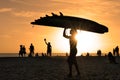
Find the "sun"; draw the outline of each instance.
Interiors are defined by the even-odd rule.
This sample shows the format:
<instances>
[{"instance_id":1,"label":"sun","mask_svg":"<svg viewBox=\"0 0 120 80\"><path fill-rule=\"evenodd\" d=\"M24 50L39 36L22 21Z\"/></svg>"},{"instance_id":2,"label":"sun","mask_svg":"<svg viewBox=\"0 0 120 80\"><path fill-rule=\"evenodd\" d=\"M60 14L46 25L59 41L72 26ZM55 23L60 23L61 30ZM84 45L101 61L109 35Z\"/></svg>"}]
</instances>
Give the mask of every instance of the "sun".
<instances>
[{"instance_id":1,"label":"sun","mask_svg":"<svg viewBox=\"0 0 120 80\"><path fill-rule=\"evenodd\" d=\"M95 35L97 34L95 33L84 31L78 31L78 35L77 33L76 38L78 42L77 47L78 51L78 55L81 55L82 53L93 52L99 48L100 44L100 40L98 36L99 35Z\"/></svg>"},{"instance_id":2,"label":"sun","mask_svg":"<svg viewBox=\"0 0 120 80\"><path fill-rule=\"evenodd\" d=\"M77 39L78 43L77 42L77 47L78 53L77 51L77 56L79 56L83 53L85 53L89 52L90 53L97 52L98 48L99 50L100 48L101 47L103 43L102 43L100 34L95 33L91 32L84 31L80 30L77 30L78 33L75 38ZM69 53L70 49L69 39L64 38L62 34L60 33L63 33L63 29L61 30L55 30L57 31L53 34L54 36L53 38L52 36L53 45L52 43L53 47L53 51L56 52ZM69 29L67 33L69 36L70 34L69 33Z\"/></svg>"}]
</instances>

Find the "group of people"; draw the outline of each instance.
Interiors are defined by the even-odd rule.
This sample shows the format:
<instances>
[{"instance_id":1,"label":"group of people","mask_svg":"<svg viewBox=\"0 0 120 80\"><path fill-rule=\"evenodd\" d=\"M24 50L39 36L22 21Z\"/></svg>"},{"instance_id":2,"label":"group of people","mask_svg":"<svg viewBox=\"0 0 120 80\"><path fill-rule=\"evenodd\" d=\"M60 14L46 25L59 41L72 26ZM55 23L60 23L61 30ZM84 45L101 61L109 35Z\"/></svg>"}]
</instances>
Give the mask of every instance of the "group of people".
<instances>
[{"instance_id":1,"label":"group of people","mask_svg":"<svg viewBox=\"0 0 120 80\"><path fill-rule=\"evenodd\" d=\"M71 35L70 36L66 34L66 29L68 28L65 28L63 32L63 36L68 39L69 39L70 49L70 55L68 56L68 60L67 60L69 67L69 72L68 76L71 77L72 77L72 66L74 65L76 69L77 73L77 75L80 75L80 73L77 62L76 58L77 52L77 39L76 41L75 37L77 33L77 29L71 29L70 33ZM49 41L48 43L45 38L44 41L47 46L47 56L51 56L52 54L52 47ZM21 55L23 58L23 55L27 54L26 53L26 49L24 45L20 45L19 57ZM30 54L27 56L32 57L34 54L34 47L32 43L31 44L29 50L30 50Z\"/></svg>"},{"instance_id":2,"label":"group of people","mask_svg":"<svg viewBox=\"0 0 120 80\"><path fill-rule=\"evenodd\" d=\"M72 66L74 65L76 69L77 73L77 75L80 75L80 73L77 62L76 58L77 52L77 39L76 41L75 37L77 34L77 29L74 29L74 28L70 30L70 35L67 35L66 32L67 28L64 28L63 35L63 37L67 38L68 39L69 39L70 50L69 54L70 53L68 56L67 63L68 61L69 70L68 77L72 77ZM111 52L108 53L108 57L111 63L117 63L115 60L115 56L114 58L115 55L119 56L119 47L118 46L114 49L113 50L113 56ZM44 41L47 46L47 56L52 56L52 47L49 41L48 43L45 38ZM23 56L26 54L26 50L24 45L20 45L19 57L20 55ZM31 44L29 49L30 51L29 57L33 56L34 54L34 47L32 43ZM98 50L97 55L100 56L101 56L101 50Z\"/></svg>"},{"instance_id":3,"label":"group of people","mask_svg":"<svg viewBox=\"0 0 120 80\"><path fill-rule=\"evenodd\" d=\"M76 47L77 47L77 40L75 39L75 37L77 33L77 29L71 29L70 32L71 35L69 36L66 34L66 28L64 28L63 35L66 38L69 39L69 44L70 44L70 55L68 56L68 60L67 61L68 61L68 65L69 65L69 74L68 74L68 77L72 77L72 67L73 65L75 66L77 73L77 75L80 75L80 72L78 67L77 60L76 60L77 48ZM108 59L109 59L110 63L119 64L116 62L116 60L114 56L116 55L116 56L119 56L119 47L117 45L115 49L113 49L113 55L112 55L112 53L110 52L108 53ZM97 53L98 56L101 56L101 50L98 50ZM114 55L114 56L113 56Z\"/></svg>"},{"instance_id":4,"label":"group of people","mask_svg":"<svg viewBox=\"0 0 120 80\"><path fill-rule=\"evenodd\" d=\"M113 47L113 55L115 56L119 56L119 47L117 45L114 49Z\"/></svg>"},{"instance_id":5,"label":"group of people","mask_svg":"<svg viewBox=\"0 0 120 80\"><path fill-rule=\"evenodd\" d=\"M26 55L26 50L25 45L20 45L19 56L20 58L20 56L23 57Z\"/></svg>"},{"instance_id":6,"label":"group of people","mask_svg":"<svg viewBox=\"0 0 120 80\"><path fill-rule=\"evenodd\" d=\"M80 75L80 73L77 62L76 58L77 52L77 39L76 41L75 37L77 34L77 29L74 28L70 30L70 35L67 35L66 32L67 28L64 28L63 35L63 37L67 38L68 39L69 39L70 50L69 54L70 53L68 56L68 59L67 59L69 70L68 77L72 77L73 73L72 75L72 70L73 64L75 66L77 73L77 75ZM113 56L111 52L108 53L108 57L111 63L114 62L112 63L116 63L114 56L116 55L119 56L119 50L118 46L114 49L113 50ZM44 41L47 46L47 56L52 56L52 47L49 41L48 43L45 38ZM24 56L26 54L26 50L24 45L20 45L20 48L19 55ZM34 54L34 47L32 43L31 43L30 48L29 47L30 51L30 52L29 56L33 56ZM97 53L97 55L101 56L101 52L100 49Z\"/></svg>"},{"instance_id":7,"label":"group of people","mask_svg":"<svg viewBox=\"0 0 120 80\"><path fill-rule=\"evenodd\" d=\"M109 62L112 63L117 64L115 57L116 56L113 56L112 52L109 52L108 55Z\"/></svg>"},{"instance_id":8,"label":"group of people","mask_svg":"<svg viewBox=\"0 0 120 80\"><path fill-rule=\"evenodd\" d=\"M50 43L51 42L47 42L46 39L44 39L45 43L47 46L47 56L52 56L52 47ZM26 53L26 50L25 45L20 45L19 56L20 57L24 57ZM33 57L34 55L34 46L31 42L29 49L30 53L29 52L28 57ZM38 56L38 52L36 55Z\"/></svg>"},{"instance_id":9,"label":"group of people","mask_svg":"<svg viewBox=\"0 0 120 80\"><path fill-rule=\"evenodd\" d=\"M20 45L19 56L20 57L25 57L26 53L26 50L25 45ZM34 54L34 47L32 43L31 44L29 50L30 50L30 54L27 56L32 57Z\"/></svg>"},{"instance_id":10,"label":"group of people","mask_svg":"<svg viewBox=\"0 0 120 80\"><path fill-rule=\"evenodd\" d=\"M108 58L110 63L112 63L117 64L115 56L119 56L119 47L117 45L114 49L113 47L113 53L111 52L108 53Z\"/></svg>"}]
</instances>

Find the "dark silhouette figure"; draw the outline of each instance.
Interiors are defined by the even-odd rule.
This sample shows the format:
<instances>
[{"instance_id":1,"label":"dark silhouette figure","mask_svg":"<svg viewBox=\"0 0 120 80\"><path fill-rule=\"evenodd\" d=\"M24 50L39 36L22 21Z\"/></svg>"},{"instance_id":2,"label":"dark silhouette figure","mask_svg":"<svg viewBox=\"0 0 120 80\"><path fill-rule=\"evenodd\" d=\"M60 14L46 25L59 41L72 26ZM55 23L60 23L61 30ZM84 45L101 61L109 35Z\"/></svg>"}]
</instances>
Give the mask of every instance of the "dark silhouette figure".
<instances>
[{"instance_id":1,"label":"dark silhouette figure","mask_svg":"<svg viewBox=\"0 0 120 80\"><path fill-rule=\"evenodd\" d=\"M19 56L20 58L20 56L23 57L24 57L26 53L26 49L24 45L20 45Z\"/></svg>"},{"instance_id":2,"label":"dark silhouette figure","mask_svg":"<svg viewBox=\"0 0 120 80\"><path fill-rule=\"evenodd\" d=\"M117 45L115 49L116 56L119 56L119 47Z\"/></svg>"},{"instance_id":3,"label":"dark silhouette figure","mask_svg":"<svg viewBox=\"0 0 120 80\"><path fill-rule=\"evenodd\" d=\"M39 57L39 54L37 53L36 52L35 57Z\"/></svg>"},{"instance_id":4,"label":"dark silhouette figure","mask_svg":"<svg viewBox=\"0 0 120 80\"><path fill-rule=\"evenodd\" d=\"M117 64L117 63L114 56L113 56L111 52L109 52L108 55L109 62L112 63Z\"/></svg>"},{"instance_id":5,"label":"dark silhouette figure","mask_svg":"<svg viewBox=\"0 0 120 80\"><path fill-rule=\"evenodd\" d=\"M115 49L113 47L113 54L115 57Z\"/></svg>"},{"instance_id":6,"label":"dark silhouette figure","mask_svg":"<svg viewBox=\"0 0 120 80\"><path fill-rule=\"evenodd\" d=\"M69 72L68 77L72 77L72 65L76 65L75 66L77 73L77 75L81 75L80 74L77 62L76 57L77 51L77 47L76 49L77 45L77 39L76 41L75 37L77 33L77 30L75 29L71 29L70 32L71 36L66 35L66 28L64 28L63 35L65 38L69 39L70 49L70 55L68 57L68 61L67 59L69 67Z\"/></svg>"},{"instance_id":7,"label":"dark silhouette figure","mask_svg":"<svg viewBox=\"0 0 120 80\"><path fill-rule=\"evenodd\" d=\"M45 38L44 40L47 46L47 56L51 56L52 54L52 47L49 41L48 44Z\"/></svg>"},{"instance_id":8,"label":"dark silhouette figure","mask_svg":"<svg viewBox=\"0 0 120 80\"><path fill-rule=\"evenodd\" d=\"M26 49L24 45L23 44L22 50L23 48L23 55L25 58L26 53Z\"/></svg>"},{"instance_id":9,"label":"dark silhouette figure","mask_svg":"<svg viewBox=\"0 0 120 80\"><path fill-rule=\"evenodd\" d=\"M68 53L66 53L67 58L68 57Z\"/></svg>"},{"instance_id":10,"label":"dark silhouette figure","mask_svg":"<svg viewBox=\"0 0 120 80\"><path fill-rule=\"evenodd\" d=\"M91 55L87 52L86 56L90 56Z\"/></svg>"},{"instance_id":11,"label":"dark silhouette figure","mask_svg":"<svg viewBox=\"0 0 120 80\"><path fill-rule=\"evenodd\" d=\"M98 50L97 53L98 56L101 56L102 53L101 50Z\"/></svg>"},{"instance_id":12,"label":"dark silhouette figure","mask_svg":"<svg viewBox=\"0 0 120 80\"><path fill-rule=\"evenodd\" d=\"M32 43L31 44L29 49L30 51L29 57L33 57L34 53L34 47Z\"/></svg>"},{"instance_id":13,"label":"dark silhouette figure","mask_svg":"<svg viewBox=\"0 0 120 80\"><path fill-rule=\"evenodd\" d=\"M43 52L42 55L43 58L45 56Z\"/></svg>"},{"instance_id":14,"label":"dark silhouette figure","mask_svg":"<svg viewBox=\"0 0 120 80\"><path fill-rule=\"evenodd\" d=\"M20 58L20 56L23 57L23 53L21 52L23 52L22 47L22 45L20 45L19 56Z\"/></svg>"}]
</instances>

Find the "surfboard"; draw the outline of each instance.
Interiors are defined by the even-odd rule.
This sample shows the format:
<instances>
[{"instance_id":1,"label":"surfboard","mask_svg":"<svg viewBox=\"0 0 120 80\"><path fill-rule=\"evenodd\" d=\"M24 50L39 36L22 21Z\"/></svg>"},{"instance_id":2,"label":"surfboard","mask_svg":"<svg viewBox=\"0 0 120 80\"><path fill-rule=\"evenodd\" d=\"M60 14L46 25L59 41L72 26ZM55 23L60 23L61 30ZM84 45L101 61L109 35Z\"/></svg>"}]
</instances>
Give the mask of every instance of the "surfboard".
<instances>
[{"instance_id":1,"label":"surfboard","mask_svg":"<svg viewBox=\"0 0 120 80\"><path fill-rule=\"evenodd\" d=\"M55 15L57 14L52 13L52 16L50 16L46 15L45 17L41 17L38 19L32 22L31 23L31 24L36 25L41 25L53 27L64 28L75 28L80 30L91 31L89 32L103 33L108 32L108 28L105 26L92 20L87 19L83 18L76 17L70 16L64 16L61 12L60 15Z\"/></svg>"}]
</instances>

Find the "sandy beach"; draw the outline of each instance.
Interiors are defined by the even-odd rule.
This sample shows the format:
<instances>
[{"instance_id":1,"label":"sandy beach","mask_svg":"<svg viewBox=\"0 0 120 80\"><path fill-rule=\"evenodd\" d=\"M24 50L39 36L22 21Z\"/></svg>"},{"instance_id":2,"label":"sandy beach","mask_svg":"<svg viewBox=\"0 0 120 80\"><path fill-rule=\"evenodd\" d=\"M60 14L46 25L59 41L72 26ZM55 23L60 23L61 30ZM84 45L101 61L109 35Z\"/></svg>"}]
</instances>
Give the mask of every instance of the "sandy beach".
<instances>
[{"instance_id":1,"label":"sandy beach","mask_svg":"<svg viewBox=\"0 0 120 80\"><path fill-rule=\"evenodd\" d=\"M78 62L80 71L81 73L81 78L79 79L72 79L66 78L66 76L68 72L68 66L66 61L67 57L46 57L30 58L24 57L26 58L12 57L1 57L0 60L0 80L120 80L120 59L118 56L116 59L116 60L119 64L110 64L107 58L105 57L77 57ZM74 68L73 70L73 77L76 74Z\"/></svg>"}]
</instances>

